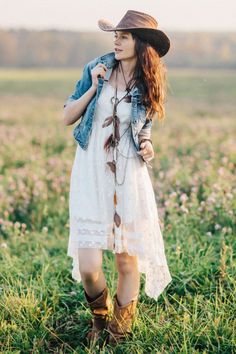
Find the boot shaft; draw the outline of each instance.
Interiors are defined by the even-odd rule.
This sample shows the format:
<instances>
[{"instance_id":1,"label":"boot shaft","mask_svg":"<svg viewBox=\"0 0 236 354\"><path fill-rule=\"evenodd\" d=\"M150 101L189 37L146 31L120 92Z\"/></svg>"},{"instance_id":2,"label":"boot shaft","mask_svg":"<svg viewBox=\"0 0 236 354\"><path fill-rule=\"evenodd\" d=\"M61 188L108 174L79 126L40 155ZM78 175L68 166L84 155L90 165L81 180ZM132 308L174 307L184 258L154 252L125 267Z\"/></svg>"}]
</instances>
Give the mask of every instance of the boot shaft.
<instances>
[{"instance_id":1,"label":"boot shaft","mask_svg":"<svg viewBox=\"0 0 236 354\"><path fill-rule=\"evenodd\" d=\"M136 310L138 300L133 300L129 303L125 305L119 305L117 294L115 294L114 299L114 311L112 320L109 322L108 327L109 336L108 341L109 344L115 344L115 343L125 339L126 335L130 335L132 331L132 325L134 321Z\"/></svg>"}]
</instances>

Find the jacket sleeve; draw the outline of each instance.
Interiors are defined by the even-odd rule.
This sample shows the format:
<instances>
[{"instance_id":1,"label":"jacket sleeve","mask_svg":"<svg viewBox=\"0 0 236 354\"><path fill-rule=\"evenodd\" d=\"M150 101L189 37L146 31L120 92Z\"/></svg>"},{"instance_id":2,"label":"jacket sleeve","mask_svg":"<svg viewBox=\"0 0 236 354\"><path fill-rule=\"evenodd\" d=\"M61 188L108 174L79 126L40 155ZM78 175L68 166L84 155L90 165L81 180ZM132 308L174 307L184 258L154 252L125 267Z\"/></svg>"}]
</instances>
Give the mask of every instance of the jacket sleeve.
<instances>
[{"instance_id":1,"label":"jacket sleeve","mask_svg":"<svg viewBox=\"0 0 236 354\"><path fill-rule=\"evenodd\" d=\"M83 71L81 79L77 81L74 91L68 98L64 104L63 108L64 106L64 109L69 102L79 99L91 86L92 84L91 70L93 61L88 62L83 68Z\"/></svg>"},{"instance_id":2,"label":"jacket sleeve","mask_svg":"<svg viewBox=\"0 0 236 354\"><path fill-rule=\"evenodd\" d=\"M140 131L138 135L138 140L140 144L140 141L144 138L149 138L150 140L151 136L152 120L153 119L149 119L148 121L147 119L144 125Z\"/></svg>"}]
</instances>

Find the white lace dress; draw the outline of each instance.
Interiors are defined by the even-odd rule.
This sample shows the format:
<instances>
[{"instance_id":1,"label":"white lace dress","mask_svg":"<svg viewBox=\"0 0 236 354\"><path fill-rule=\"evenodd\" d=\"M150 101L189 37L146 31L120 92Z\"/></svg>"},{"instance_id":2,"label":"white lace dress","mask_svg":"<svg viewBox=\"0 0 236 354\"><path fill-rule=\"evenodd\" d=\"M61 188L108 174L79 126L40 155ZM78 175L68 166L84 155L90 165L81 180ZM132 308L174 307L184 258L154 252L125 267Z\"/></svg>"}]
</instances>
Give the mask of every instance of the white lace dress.
<instances>
[{"instance_id":1,"label":"white lace dress","mask_svg":"<svg viewBox=\"0 0 236 354\"><path fill-rule=\"evenodd\" d=\"M138 271L145 274L145 293L156 300L172 279L168 267L165 255L163 240L158 218L158 214L152 182L146 165L138 154L132 141L130 124L131 118L131 103L121 101L117 108L117 115L120 120L120 136L119 151L123 154L118 157L116 169L118 183L122 182L126 160L127 162L125 179L124 183L116 187L117 201L116 210L121 218L121 223L118 228L114 223L114 199L115 183L114 174L106 162L112 161L113 147L108 153L104 148L104 142L113 131L113 124L102 128L102 124L107 117L112 115L112 104L110 100L114 93L114 88L105 81L97 103L92 130L87 150L82 149L78 143L71 174L69 203L70 221L70 231L67 255L73 258L72 277L79 282L81 281L79 266L78 248L95 248L110 250L114 253L128 252L129 255L138 255ZM126 93L118 90L117 95L120 99ZM127 161L122 155L129 157Z\"/></svg>"}]
</instances>

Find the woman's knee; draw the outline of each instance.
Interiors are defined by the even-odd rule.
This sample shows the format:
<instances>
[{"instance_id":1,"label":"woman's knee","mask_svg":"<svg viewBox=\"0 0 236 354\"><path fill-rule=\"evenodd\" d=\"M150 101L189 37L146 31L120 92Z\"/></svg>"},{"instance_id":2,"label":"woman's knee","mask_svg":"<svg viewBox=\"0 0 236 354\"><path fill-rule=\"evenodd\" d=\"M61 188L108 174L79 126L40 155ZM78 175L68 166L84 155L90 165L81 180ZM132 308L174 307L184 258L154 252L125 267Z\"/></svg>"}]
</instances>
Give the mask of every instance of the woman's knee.
<instances>
[{"instance_id":1,"label":"woman's knee","mask_svg":"<svg viewBox=\"0 0 236 354\"><path fill-rule=\"evenodd\" d=\"M131 256L127 254L129 253L117 253L116 256L116 264L118 272L122 274L128 274L133 272L137 270L137 256Z\"/></svg>"},{"instance_id":2,"label":"woman's knee","mask_svg":"<svg viewBox=\"0 0 236 354\"><path fill-rule=\"evenodd\" d=\"M85 278L89 280L96 280L96 279L99 275L99 274L102 269L102 250L98 249L87 249L83 248L85 249L80 249L78 250L79 258L79 269L82 277Z\"/></svg>"}]
</instances>

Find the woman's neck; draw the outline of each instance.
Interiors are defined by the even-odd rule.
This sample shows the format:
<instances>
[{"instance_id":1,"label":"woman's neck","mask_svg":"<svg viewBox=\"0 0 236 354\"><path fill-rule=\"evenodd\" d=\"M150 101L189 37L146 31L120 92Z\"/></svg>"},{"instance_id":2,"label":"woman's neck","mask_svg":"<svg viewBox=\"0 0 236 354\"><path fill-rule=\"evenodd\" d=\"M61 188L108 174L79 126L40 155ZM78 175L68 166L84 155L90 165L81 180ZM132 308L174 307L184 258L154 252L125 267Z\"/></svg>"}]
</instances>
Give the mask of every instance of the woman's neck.
<instances>
[{"instance_id":1,"label":"woman's neck","mask_svg":"<svg viewBox=\"0 0 236 354\"><path fill-rule=\"evenodd\" d=\"M134 59L136 58L130 59L124 60L126 59L120 60L120 65L122 65L122 68L119 68L119 71L121 75L122 73L122 69L123 69L123 73L124 73L126 79L128 80L132 78L134 71L136 63L136 59Z\"/></svg>"}]
</instances>

